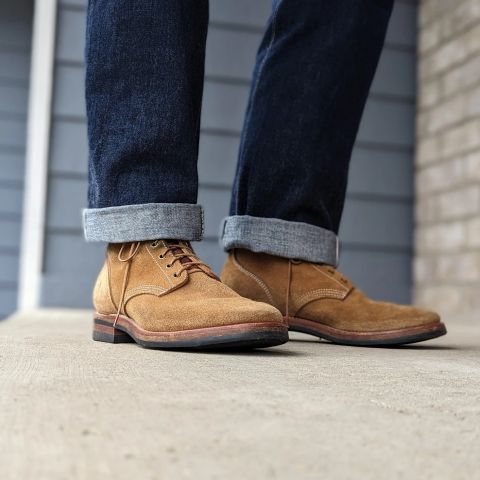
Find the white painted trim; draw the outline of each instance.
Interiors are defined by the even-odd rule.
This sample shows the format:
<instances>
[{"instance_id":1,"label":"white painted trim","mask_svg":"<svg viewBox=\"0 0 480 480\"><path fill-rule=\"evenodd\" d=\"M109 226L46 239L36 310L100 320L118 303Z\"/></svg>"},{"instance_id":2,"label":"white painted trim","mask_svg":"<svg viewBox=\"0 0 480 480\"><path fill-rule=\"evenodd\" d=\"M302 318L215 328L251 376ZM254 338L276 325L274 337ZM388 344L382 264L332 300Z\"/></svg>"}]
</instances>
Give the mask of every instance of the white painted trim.
<instances>
[{"instance_id":1,"label":"white painted trim","mask_svg":"<svg viewBox=\"0 0 480 480\"><path fill-rule=\"evenodd\" d=\"M54 65L57 0L35 0L33 27L29 99L26 142L26 166L23 210L18 299L19 310L28 310L39 306L44 247L44 234L47 193L48 167Z\"/></svg>"}]
</instances>

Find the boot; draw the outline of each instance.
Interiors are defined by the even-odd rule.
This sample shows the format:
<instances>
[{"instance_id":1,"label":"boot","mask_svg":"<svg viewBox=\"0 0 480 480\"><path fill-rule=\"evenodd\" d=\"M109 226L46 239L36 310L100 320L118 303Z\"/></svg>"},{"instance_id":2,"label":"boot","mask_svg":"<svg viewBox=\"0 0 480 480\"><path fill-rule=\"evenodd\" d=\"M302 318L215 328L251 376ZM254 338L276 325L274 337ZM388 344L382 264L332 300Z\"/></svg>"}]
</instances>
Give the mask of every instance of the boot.
<instances>
[{"instance_id":1,"label":"boot","mask_svg":"<svg viewBox=\"0 0 480 480\"><path fill-rule=\"evenodd\" d=\"M307 333L340 344L364 346L406 344L431 339L446 334L446 328L436 313L418 308L371 300L351 283L346 277L330 266L283 258L241 249L230 252L221 276L222 281L242 296L254 300L268 303L281 311L289 325L290 330Z\"/></svg>"},{"instance_id":2,"label":"boot","mask_svg":"<svg viewBox=\"0 0 480 480\"><path fill-rule=\"evenodd\" d=\"M115 343L133 341L145 347L160 348L239 348L267 347L285 343L288 339L288 329L280 312L275 308L267 304L245 299L222 283L209 267L199 260L188 242L165 240L157 240L123 244L110 244L107 249L106 260L94 287L93 300L95 310L93 340Z\"/></svg>"}]
</instances>

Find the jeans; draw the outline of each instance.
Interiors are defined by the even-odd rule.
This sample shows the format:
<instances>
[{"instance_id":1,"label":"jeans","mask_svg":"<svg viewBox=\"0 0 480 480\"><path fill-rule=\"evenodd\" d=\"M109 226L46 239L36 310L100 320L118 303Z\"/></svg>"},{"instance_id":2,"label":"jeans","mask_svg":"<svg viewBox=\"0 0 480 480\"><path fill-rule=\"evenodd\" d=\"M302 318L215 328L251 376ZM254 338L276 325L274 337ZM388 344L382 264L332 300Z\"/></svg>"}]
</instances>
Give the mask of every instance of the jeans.
<instances>
[{"instance_id":1,"label":"jeans","mask_svg":"<svg viewBox=\"0 0 480 480\"><path fill-rule=\"evenodd\" d=\"M258 50L241 142L229 214L221 226L221 241L225 250L240 247L254 251L315 262L335 264L338 256L338 232L344 203L350 157L365 103L383 44L394 0L314 0L274 0L264 36ZM84 211L85 237L94 241L121 242L168 238L200 240L203 232L203 212L197 201L197 161L208 13L208 0L90 0L88 7L86 53L86 93L89 147L89 208Z\"/></svg>"}]
</instances>

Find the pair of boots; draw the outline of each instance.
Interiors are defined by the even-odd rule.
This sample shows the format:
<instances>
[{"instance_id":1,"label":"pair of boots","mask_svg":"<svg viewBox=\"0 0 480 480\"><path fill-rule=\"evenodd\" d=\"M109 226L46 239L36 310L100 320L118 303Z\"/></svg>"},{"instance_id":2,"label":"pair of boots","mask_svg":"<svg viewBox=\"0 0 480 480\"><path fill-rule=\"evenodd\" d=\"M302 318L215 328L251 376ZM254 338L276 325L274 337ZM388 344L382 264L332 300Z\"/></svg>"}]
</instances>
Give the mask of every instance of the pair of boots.
<instances>
[{"instance_id":1,"label":"pair of boots","mask_svg":"<svg viewBox=\"0 0 480 480\"><path fill-rule=\"evenodd\" d=\"M188 242L167 240L108 245L106 261L98 277L93 294L95 313L93 339L113 343L133 341L145 347L162 348L247 348L275 346L288 341L288 330L300 331L338 343L352 345L385 345L409 343L435 338L446 333L446 328L436 313L412 307L372 301L333 267L238 249L230 253L223 270L220 280L209 267L198 258Z\"/></svg>"}]
</instances>

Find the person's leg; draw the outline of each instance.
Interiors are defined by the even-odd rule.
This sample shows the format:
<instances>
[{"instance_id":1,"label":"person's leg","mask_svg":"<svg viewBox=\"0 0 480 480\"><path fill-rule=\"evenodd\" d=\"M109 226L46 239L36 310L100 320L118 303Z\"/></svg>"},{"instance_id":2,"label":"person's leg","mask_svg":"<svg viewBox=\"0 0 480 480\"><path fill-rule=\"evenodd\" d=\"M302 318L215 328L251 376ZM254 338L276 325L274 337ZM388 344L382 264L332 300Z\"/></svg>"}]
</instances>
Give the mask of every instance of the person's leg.
<instances>
[{"instance_id":1,"label":"person's leg","mask_svg":"<svg viewBox=\"0 0 480 480\"><path fill-rule=\"evenodd\" d=\"M319 0L315 1L275 0L265 35L259 49L242 137L229 217L226 221L223 242L225 248L242 247L273 254L290 256L318 262L336 263L336 239L344 202L350 156L365 103L384 40L393 0L368 0L360 2ZM255 231L274 229L275 237L266 236L265 241L245 233L251 228Z\"/></svg>"},{"instance_id":2,"label":"person's leg","mask_svg":"<svg viewBox=\"0 0 480 480\"><path fill-rule=\"evenodd\" d=\"M86 240L109 242L106 261L96 282L93 296L95 309L94 338L102 341L117 342L133 339L146 347L187 347L221 345L267 346L282 343L288 338L280 313L273 307L244 299L222 284L208 266L197 258L188 241L202 239L202 210L197 204L197 157L208 11L208 0L90 0L88 7L86 54L86 98L90 154L89 169L89 208L83 212Z\"/></svg>"},{"instance_id":3,"label":"person's leg","mask_svg":"<svg viewBox=\"0 0 480 480\"><path fill-rule=\"evenodd\" d=\"M313 331L324 337L348 343L400 343L439 336L444 330L436 314L372 302L367 299L333 268L338 262L338 232L344 203L350 157L364 107L382 48L394 0L366 0L361 2L320 0L316 1L275 0L264 38L259 49L241 143L230 213L221 227L223 248L231 252L222 275L223 280L242 295L276 305L287 318L292 328ZM336 333L329 331L327 327L337 327ZM355 332L362 331L362 336L356 336Z\"/></svg>"},{"instance_id":4,"label":"person's leg","mask_svg":"<svg viewBox=\"0 0 480 480\"><path fill-rule=\"evenodd\" d=\"M202 212L197 202L197 157L201 103L203 84L205 44L208 20L208 0L169 0L138 2L131 0L94 0L88 6L86 49L86 99L90 153L89 166L89 208L84 211L85 233L87 240L114 242L160 238L181 238L187 240L200 240L202 233Z\"/></svg>"}]
</instances>

